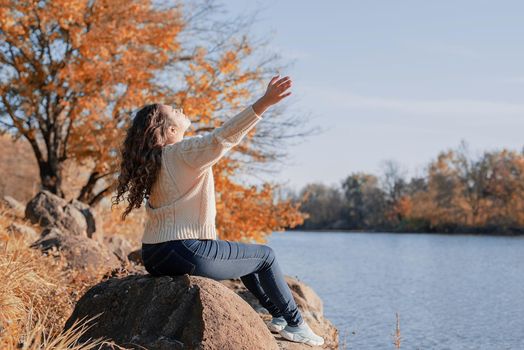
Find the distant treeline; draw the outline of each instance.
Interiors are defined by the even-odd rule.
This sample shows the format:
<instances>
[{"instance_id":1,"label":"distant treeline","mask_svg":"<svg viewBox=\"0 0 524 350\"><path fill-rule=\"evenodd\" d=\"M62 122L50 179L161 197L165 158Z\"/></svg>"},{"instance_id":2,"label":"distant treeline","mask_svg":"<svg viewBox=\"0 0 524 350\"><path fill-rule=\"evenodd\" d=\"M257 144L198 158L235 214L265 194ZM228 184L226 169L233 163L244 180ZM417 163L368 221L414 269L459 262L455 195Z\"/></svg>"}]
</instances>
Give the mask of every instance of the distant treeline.
<instances>
[{"instance_id":1,"label":"distant treeline","mask_svg":"<svg viewBox=\"0 0 524 350\"><path fill-rule=\"evenodd\" d=\"M316 183L306 185L298 194L291 194L294 200L303 199L301 210L309 215L304 224L293 228L301 230L312 230L335 229L404 232L484 233L509 234L524 234L524 150L519 152L505 150L487 151L480 156L471 157L466 144L463 140L457 149L439 153L437 159L429 163L425 170L424 176L407 179L397 162L391 161L384 162L383 173L379 176L358 172L351 174L341 182L340 188Z\"/></svg>"}]
</instances>

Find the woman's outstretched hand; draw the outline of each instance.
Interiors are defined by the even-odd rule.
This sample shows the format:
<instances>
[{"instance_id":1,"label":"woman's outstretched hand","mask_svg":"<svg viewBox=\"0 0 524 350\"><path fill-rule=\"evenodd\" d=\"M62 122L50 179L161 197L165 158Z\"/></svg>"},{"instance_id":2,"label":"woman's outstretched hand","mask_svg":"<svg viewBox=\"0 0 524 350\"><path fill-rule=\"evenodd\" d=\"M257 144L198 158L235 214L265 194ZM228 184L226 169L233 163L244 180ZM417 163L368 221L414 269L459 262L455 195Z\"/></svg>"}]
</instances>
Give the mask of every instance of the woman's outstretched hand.
<instances>
[{"instance_id":1,"label":"woman's outstretched hand","mask_svg":"<svg viewBox=\"0 0 524 350\"><path fill-rule=\"evenodd\" d=\"M271 78L266 91L264 95L253 104L253 108L256 114L260 116L266 109L275 104L279 102L283 99L291 94L291 91L286 92L291 86L292 81L290 77L288 76L278 79L280 75L277 75Z\"/></svg>"}]
</instances>

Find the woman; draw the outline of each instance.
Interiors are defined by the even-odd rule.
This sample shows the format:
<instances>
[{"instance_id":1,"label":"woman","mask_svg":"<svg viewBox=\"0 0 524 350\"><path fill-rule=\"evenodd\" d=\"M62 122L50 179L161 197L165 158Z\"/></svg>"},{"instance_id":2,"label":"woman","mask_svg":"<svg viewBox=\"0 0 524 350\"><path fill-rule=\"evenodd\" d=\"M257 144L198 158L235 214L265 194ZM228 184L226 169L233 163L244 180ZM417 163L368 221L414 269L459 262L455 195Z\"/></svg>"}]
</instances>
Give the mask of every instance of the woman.
<instances>
[{"instance_id":1,"label":"woman","mask_svg":"<svg viewBox=\"0 0 524 350\"><path fill-rule=\"evenodd\" d=\"M270 81L264 95L254 103L208 134L183 138L184 134L192 123L182 110L161 104L147 105L137 112L123 145L121 169L115 204L122 200L125 192L129 192L128 199L129 204L122 216L122 220L134 208L139 208L144 198L147 218L142 239L142 256L146 270L152 275L196 275L218 280L240 278L246 287L274 317L267 324L270 330L278 332L288 340L321 346L325 340L313 332L303 318L285 280L272 248L266 245L236 242L218 239L215 224L215 193L212 166L233 147L241 142L245 135L260 121L265 110L290 95L291 80L289 76L281 78L277 74Z\"/></svg>"}]
</instances>

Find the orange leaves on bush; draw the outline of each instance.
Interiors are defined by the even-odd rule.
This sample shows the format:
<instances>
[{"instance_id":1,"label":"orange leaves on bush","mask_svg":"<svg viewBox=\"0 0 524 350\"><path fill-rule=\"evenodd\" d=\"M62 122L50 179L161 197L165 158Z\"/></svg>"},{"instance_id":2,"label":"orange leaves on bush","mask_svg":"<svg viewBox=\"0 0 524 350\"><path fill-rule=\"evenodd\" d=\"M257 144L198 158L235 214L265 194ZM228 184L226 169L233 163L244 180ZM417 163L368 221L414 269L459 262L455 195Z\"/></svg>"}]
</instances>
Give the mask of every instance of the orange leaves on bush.
<instances>
[{"instance_id":1,"label":"orange leaves on bush","mask_svg":"<svg viewBox=\"0 0 524 350\"><path fill-rule=\"evenodd\" d=\"M236 183L228 176L224 176L222 172L227 172L229 165L221 160L213 169L216 189L218 193L216 197L217 207L217 215L216 222L220 238L235 241L243 239L254 240L261 243L266 243L266 237L274 231L282 231L287 227L293 227L303 223L306 215L299 210L300 204L294 204L289 200L275 201L275 191L278 187L265 182L260 189L255 186L245 187Z\"/></svg>"}]
</instances>

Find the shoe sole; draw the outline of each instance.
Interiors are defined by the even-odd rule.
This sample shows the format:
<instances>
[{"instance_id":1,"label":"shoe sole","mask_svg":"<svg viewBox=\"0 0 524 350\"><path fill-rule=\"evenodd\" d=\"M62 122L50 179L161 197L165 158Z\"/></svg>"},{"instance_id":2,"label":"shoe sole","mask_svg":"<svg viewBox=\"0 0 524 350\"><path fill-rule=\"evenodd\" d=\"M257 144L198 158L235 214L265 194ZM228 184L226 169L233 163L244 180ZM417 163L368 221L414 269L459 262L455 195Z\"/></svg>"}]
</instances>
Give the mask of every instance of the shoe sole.
<instances>
[{"instance_id":1,"label":"shoe sole","mask_svg":"<svg viewBox=\"0 0 524 350\"><path fill-rule=\"evenodd\" d=\"M285 328L285 326L281 326L274 324L270 322L267 325L270 331L275 332L279 332Z\"/></svg>"},{"instance_id":2,"label":"shoe sole","mask_svg":"<svg viewBox=\"0 0 524 350\"><path fill-rule=\"evenodd\" d=\"M316 341L312 339L308 338L306 338L297 334L290 333L284 330L283 330L279 332L280 335L286 339L291 341L303 343L310 345L316 346L323 345L325 341Z\"/></svg>"}]
</instances>

